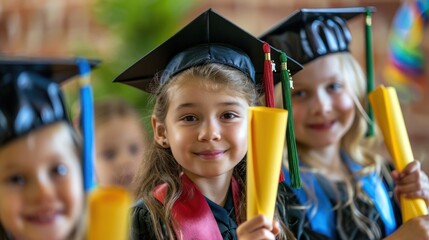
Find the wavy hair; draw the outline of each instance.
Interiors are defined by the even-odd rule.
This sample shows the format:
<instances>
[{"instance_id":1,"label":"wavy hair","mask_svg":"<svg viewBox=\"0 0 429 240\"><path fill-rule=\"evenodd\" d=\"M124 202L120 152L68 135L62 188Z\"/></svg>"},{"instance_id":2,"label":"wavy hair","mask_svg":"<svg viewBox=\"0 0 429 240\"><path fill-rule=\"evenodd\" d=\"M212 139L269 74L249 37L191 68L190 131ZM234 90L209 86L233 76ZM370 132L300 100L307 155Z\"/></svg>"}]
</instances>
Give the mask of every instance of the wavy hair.
<instances>
[{"instance_id":1,"label":"wavy hair","mask_svg":"<svg viewBox=\"0 0 429 240\"><path fill-rule=\"evenodd\" d=\"M157 239L175 239L175 234L174 229L175 223L171 215L171 211L175 202L183 191L179 177L182 171L181 167L176 161L170 149L164 148L154 141L153 141L147 151L143 161L134 181L138 189L138 197L142 198L149 211L154 232ZM250 106L258 104L258 94L254 84L245 74L233 68L224 65L212 63L188 69L175 76L159 89L155 102L153 114L159 122L165 122L170 97L179 86L183 80L191 78L200 81L202 88L225 91L245 99ZM240 201L240 206L237 212L238 224L246 220L246 194L245 190L246 182L246 163L245 158L233 169L233 175L241 186ZM168 191L167 191L163 205L153 196L153 192L156 186L166 183Z\"/></svg>"},{"instance_id":2,"label":"wavy hair","mask_svg":"<svg viewBox=\"0 0 429 240\"><path fill-rule=\"evenodd\" d=\"M359 64L349 52L344 53L339 53L333 54L337 57L340 64L340 70L345 80L346 88L354 103L356 112L352 125L342 138L340 143L341 149L349 155L351 159L363 167L361 170L353 174L345 180L346 186L347 201L343 205L337 204L335 208L350 206L352 213L352 219L356 225L362 232L366 233L369 239L377 239L381 238L381 231L378 225L372 221L359 210L355 201L357 198L372 205L371 201L363 191L359 180L362 176L376 172L378 175L384 167L382 157L376 153L376 147L380 142L380 136L376 135L373 139L366 138L366 134L368 127L368 123L369 119L366 112L367 101L366 92L366 78ZM317 169L317 165L311 160L312 158L308 148L297 142L297 146L300 159L307 166L302 168L302 172L311 172L325 178ZM308 204L313 204L317 209L317 196L310 192L311 186L304 186L310 197ZM336 189L332 182L326 181L332 184L332 189ZM336 190L336 194L339 198L340 193Z\"/></svg>"}]
</instances>

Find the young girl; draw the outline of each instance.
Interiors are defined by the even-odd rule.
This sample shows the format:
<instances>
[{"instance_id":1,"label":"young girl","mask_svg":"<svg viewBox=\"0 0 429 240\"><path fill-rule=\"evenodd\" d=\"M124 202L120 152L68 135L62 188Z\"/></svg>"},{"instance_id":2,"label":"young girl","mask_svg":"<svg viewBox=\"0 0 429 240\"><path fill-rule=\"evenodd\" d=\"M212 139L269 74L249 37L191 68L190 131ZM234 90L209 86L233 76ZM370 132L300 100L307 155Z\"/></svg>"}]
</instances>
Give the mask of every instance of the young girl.
<instances>
[{"instance_id":1,"label":"young girl","mask_svg":"<svg viewBox=\"0 0 429 240\"><path fill-rule=\"evenodd\" d=\"M392 176L395 184L394 190L397 196L402 195L411 198L422 198L429 203L429 186L426 174L421 169L418 161L411 162L401 173L394 171L391 176L387 172L385 164L365 138L367 123L363 106L366 96L366 80L358 63L348 51L348 45L351 39L345 20L357 14L366 12L366 8L350 8L348 9L307 9L299 11L288 19L294 19L293 27L287 20L277 28L262 37L270 43L303 63L305 67L303 71L294 76L294 87L292 97L294 128L301 165L303 182L306 191L295 191L301 204L309 207L306 213L307 219L308 234L314 234L318 238L339 239L415 239L427 239L429 235L429 216L424 216L410 220L401 226L400 214L394 198ZM277 90L277 97L281 96Z\"/></svg>"},{"instance_id":2,"label":"young girl","mask_svg":"<svg viewBox=\"0 0 429 240\"><path fill-rule=\"evenodd\" d=\"M95 165L96 169L97 181L100 186L113 185L118 185L127 189L134 194L134 190L131 185L131 181L134 176L143 157L143 153L146 148L146 134L137 111L129 104L123 100L117 99L107 99L95 102L94 108L95 124L95 135L96 157Z\"/></svg>"},{"instance_id":3,"label":"young girl","mask_svg":"<svg viewBox=\"0 0 429 240\"><path fill-rule=\"evenodd\" d=\"M247 150L247 115L248 107L257 103L257 92L254 85L255 77L254 63L259 59L263 62L262 43L210 10L201 15L182 30L119 76L115 81L137 80L131 84L157 95L152 117L152 124L154 132L154 141L149 149L136 178L141 199L133 209L132 239L238 239L268 239L292 237L286 226L287 221L283 204L278 208L279 212L276 217L280 224L261 215L246 222L245 171L245 157ZM165 69L159 80L143 79L147 76L143 71L150 67L156 70ZM167 63L161 56L168 56L166 48L174 49L175 56ZM262 64L258 64L259 68L255 73L261 73ZM151 88L151 84L160 84L157 89ZM156 57L160 65L153 66ZM144 82L138 82L142 77Z\"/></svg>"},{"instance_id":4,"label":"young girl","mask_svg":"<svg viewBox=\"0 0 429 240\"><path fill-rule=\"evenodd\" d=\"M55 66L50 62L36 62L26 61L22 59L1 64L0 97L0 224L0 239L81 239L79 234L84 205L84 198L80 157L80 143L68 120L59 86L53 82L54 76L48 75ZM68 71L76 66L67 67L63 70ZM43 74L53 78L48 80Z\"/></svg>"}]
</instances>

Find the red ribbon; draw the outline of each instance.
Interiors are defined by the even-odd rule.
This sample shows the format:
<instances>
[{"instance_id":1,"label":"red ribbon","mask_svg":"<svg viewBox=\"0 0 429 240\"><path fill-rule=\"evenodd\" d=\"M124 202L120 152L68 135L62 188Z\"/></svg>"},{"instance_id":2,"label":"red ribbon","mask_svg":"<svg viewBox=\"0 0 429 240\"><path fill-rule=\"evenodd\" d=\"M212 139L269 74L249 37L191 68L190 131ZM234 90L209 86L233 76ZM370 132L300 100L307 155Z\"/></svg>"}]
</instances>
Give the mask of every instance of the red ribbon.
<instances>
[{"instance_id":1,"label":"red ribbon","mask_svg":"<svg viewBox=\"0 0 429 240\"><path fill-rule=\"evenodd\" d=\"M197 187L185 174L181 174L181 180L183 192L173 205L172 210L172 217L178 225L173 226L178 239L206 239L221 240L223 239L219 230L219 228L215 218L206 200ZM231 183L236 217L237 213L240 195L240 188L238 183L233 177ZM154 192L154 197L164 205L164 202L167 189L167 185L165 183L157 186Z\"/></svg>"}]
</instances>

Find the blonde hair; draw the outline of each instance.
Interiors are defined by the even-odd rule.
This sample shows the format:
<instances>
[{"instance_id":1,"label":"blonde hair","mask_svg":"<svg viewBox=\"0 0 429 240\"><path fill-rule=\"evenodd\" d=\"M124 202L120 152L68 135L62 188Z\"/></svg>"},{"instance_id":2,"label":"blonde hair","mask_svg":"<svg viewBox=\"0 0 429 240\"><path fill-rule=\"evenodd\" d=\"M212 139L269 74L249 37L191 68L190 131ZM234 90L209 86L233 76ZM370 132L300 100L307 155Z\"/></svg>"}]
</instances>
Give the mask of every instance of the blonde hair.
<instances>
[{"instance_id":1,"label":"blonde hair","mask_svg":"<svg viewBox=\"0 0 429 240\"><path fill-rule=\"evenodd\" d=\"M379 175L383 165L383 161L381 157L375 150L376 144L380 143L378 134L372 140L365 137L368 127L368 118L366 112L367 101L366 94L366 78L359 64L351 54L347 52L345 53L339 53L335 54L340 64L340 70L344 77L348 92L353 99L357 113L350 128L341 139L340 148L350 156L352 160L362 166L361 170L353 174L346 179L347 199L345 206L350 205L352 212L352 217L358 228L367 234L368 239L378 239L382 236L378 225L374 223L359 211L354 200L359 197L362 200L372 204L365 193L363 193L362 186L359 182L360 177L375 172ZM321 175L311 157L308 149L301 144L297 142L297 146L301 161L307 165L302 168L302 172L310 172ZM317 209L317 196L308 191L312 186L304 186L310 197L310 204L314 204ZM337 204L336 208L342 207ZM331 189L336 189L334 185Z\"/></svg>"},{"instance_id":2,"label":"blonde hair","mask_svg":"<svg viewBox=\"0 0 429 240\"><path fill-rule=\"evenodd\" d=\"M143 199L150 213L151 220L154 225L153 231L157 239L166 239L164 230L170 239L175 239L174 225L176 224L172 218L171 213L173 205L183 191L179 177L182 170L181 166L176 162L170 149L166 149L153 141L147 152L143 162L135 179L135 184L139 184L138 191L138 197ZM201 79L202 88L226 91L239 97L245 98L249 105L255 105L258 103L257 92L254 85L246 75L236 69L219 64L214 63L193 67L186 70L175 76L164 85L160 89L157 94L153 114L159 122L164 122L166 117L170 97L180 85L182 79L192 78L195 79ZM238 224L245 221L246 217L245 193L246 179L246 162L244 158L233 170L233 175L241 187L240 200L240 205L237 211ZM156 186L164 183L167 185L167 191L163 205L153 196L153 192ZM165 224L165 229L161 224Z\"/></svg>"}]
</instances>

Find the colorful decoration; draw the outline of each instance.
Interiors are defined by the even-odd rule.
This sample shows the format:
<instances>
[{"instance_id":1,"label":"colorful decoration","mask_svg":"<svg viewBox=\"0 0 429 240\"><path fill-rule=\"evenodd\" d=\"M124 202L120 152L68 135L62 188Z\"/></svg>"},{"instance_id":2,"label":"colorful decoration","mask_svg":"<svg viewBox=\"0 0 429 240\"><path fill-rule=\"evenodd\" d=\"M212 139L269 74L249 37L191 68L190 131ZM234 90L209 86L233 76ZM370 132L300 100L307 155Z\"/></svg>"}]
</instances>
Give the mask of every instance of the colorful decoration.
<instances>
[{"instance_id":1,"label":"colorful decoration","mask_svg":"<svg viewBox=\"0 0 429 240\"><path fill-rule=\"evenodd\" d=\"M389 62L385 69L385 79L388 84L396 88L401 101L406 102L416 101L427 88L427 82L424 78L425 64L424 51L422 50L423 32L425 26L429 20L429 0L417 0L410 2L405 2L398 10L394 19L389 42Z\"/></svg>"}]
</instances>

